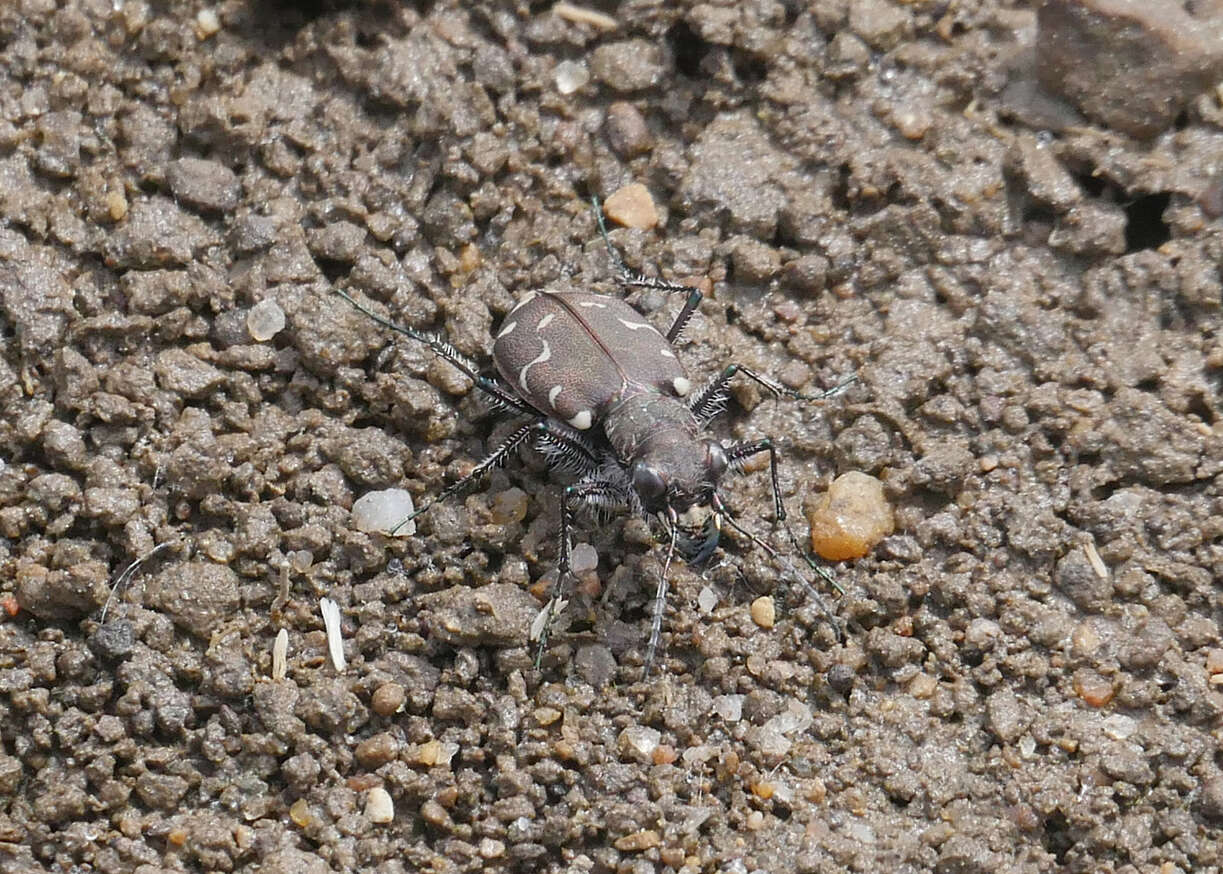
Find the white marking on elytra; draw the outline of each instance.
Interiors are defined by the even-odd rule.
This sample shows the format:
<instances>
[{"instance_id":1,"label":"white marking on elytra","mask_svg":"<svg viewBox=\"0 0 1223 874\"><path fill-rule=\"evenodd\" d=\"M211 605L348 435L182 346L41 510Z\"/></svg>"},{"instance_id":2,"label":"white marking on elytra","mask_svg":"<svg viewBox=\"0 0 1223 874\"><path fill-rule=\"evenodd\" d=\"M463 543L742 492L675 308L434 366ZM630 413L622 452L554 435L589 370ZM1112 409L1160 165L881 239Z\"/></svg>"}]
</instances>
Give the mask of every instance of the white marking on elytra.
<instances>
[{"instance_id":1,"label":"white marking on elytra","mask_svg":"<svg viewBox=\"0 0 1223 874\"><path fill-rule=\"evenodd\" d=\"M569 420L568 424L578 430L586 430L590 428L592 424L592 415L590 410L582 410Z\"/></svg>"},{"instance_id":2,"label":"white marking on elytra","mask_svg":"<svg viewBox=\"0 0 1223 874\"><path fill-rule=\"evenodd\" d=\"M537 325L537 330L543 330L555 319L555 313L549 313L541 319Z\"/></svg>"},{"instance_id":3,"label":"white marking on elytra","mask_svg":"<svg viewBox=\"0 0 1223 874\"><path fill-rule=\"evenodd\" d=\"M512 314L539 295L539 293L535 291L529 291L522 298L518 300L509 313Z\"/></svg>"},{"instance_id":4,"label":"white marking on elytra","mask_svg":"<svg viewBox=\"0 0 1223 874\"><path fill-rule=\"evenodd\" d=\"M556 399L563 389L562 385L556 385L549 390L548 397L548 403L554 410L556 407Z\"/></svg>"},{"instance_id":5,"label":"white marking on elytra","mask_svg":"<svg viewBox=\"0 0 1223 874\"><path fill-rule=\"evenodd\" d=\"M543 349L535 359L523 366L519 373L519 384L523 391L529 391L526 381L529 369L536 364L543 363L549 360L551 356L551 352L550 347L546 340L541 340Z\"/></svg>"},{"instance_id":6,"label":"white marking on elytra","mask_svg":"<svg viewBox=\"0 0 1223 874\"><path fill-rule=\"evenodd\" d=\"M516 328L518 323L515 321L508 321L503 327L495 339L499 340L507 336Z\"/></svg>"},{"instance_id":7,"label":"white marking on elytra","mask_svg":"<svg viewBox=\"0 0 1223 874\"><path fill-rule=\"evenodd\" d=\"M677 395L681 397L685 396L691 390L691 384L689 380L682 376L673 378L672 385Z\"/></svg>"},{"instance_id":8,"label":"white marking on elytra","mask_svg":"<svg viewBox=\"0 0 1223 874\"><path fill-rule=\"evenodd\" d=\"M630 330L647 329L653 330L653 326L647 323L639 322L632 322L625 319L621 318L617 320L623 325Z\"/></svg>"},{"instance_id":9,"label":"white marking on elytra","mask_svg":"<svg viewBox=\"0 0 1223 874\"><path fill-rule=\"evenodd\" d=\"M669 349L664 347L659 350L659 354L664 357L671 358L676 358L675 354Z\"/></svg>"},{"instance_id":10,"label":"white marking on elytra","mask_svg":"<svg viewBox=\"0 0 1223 874\"><path fill-rule=\"evenodd\" d=\"M579 301L578 306L586 308L596 308L605 309L607 305L604 303L593 301Z\"/></svg>"}]
</instances>

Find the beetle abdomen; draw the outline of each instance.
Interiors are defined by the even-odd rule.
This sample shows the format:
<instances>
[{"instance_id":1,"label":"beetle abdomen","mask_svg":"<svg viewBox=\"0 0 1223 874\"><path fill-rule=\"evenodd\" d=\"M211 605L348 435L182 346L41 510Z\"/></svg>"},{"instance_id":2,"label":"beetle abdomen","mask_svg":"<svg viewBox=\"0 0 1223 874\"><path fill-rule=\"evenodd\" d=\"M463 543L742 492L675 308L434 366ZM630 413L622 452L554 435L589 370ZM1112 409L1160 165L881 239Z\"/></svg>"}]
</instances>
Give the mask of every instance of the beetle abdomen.
<instances>
[{"instance_id":1,"label":"beetle abdomen","mask_svg":"<svg viewBox=\"0 0 1223 874\"><path fill-rule=\"evenodd\" d=\"M582 292L542 293L527 296L507 315L496 337L492 354L499 373L521 397L545 415L552 416L582 431L598 423L609 405L631 391L654 390L672 396L684 396L691 386L669 342L633 308L618 298Z\"/></svg>"}]
</instances>

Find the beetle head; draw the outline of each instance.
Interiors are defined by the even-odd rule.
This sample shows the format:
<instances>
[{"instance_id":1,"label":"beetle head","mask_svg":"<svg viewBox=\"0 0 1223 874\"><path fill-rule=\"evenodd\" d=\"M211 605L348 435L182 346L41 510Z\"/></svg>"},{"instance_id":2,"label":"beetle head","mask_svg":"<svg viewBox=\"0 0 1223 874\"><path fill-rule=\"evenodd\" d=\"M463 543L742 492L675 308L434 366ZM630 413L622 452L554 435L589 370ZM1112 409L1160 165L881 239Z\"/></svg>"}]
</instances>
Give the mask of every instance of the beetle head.
<instances>
[{"instance_id":1,"label":"beetle head","mask_svg":"<svg viewBox=\"0 0 1223 874\"><path fill-rule=\"evenodd\" d=\"M645 510L651 513L673 512L680 515L695 505L710 504L717 486L728 465L724 449L717 441L710 439L692 439L679 432L663 432L647 443L630 468L630 481Z\"/></svg>"}]
</instances>

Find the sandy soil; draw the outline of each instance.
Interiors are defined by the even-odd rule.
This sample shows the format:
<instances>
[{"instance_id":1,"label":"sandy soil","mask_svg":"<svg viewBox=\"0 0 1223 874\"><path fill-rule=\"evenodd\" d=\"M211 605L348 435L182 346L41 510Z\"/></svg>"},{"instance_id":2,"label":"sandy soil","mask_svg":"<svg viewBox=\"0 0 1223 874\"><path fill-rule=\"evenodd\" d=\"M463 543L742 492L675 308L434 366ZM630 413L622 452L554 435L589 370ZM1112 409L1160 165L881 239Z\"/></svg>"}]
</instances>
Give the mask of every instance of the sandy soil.
<instances>
[{"instance_id":1,"label":"sandy soil","mask_svg":"<svg viewBox=\"0 0 1223 874\"><path fill-rule=\"evenodd\" d=\"M548 4L21 1L0 7L0 604L0 871L678 871L1199 872L1223 866L1223 518L1218 101L1209 94L1190 104L1172 130L1144 144L1100 127L1048 121L1062 111L1023 86L1035 14L999 3L624 3L609 28L551 14ZM713 431L725 440L775 435L784 451L783 486L795 523L836 474L858 469L884 480L899 526L867 559L837 566L844 643L765 553L729 536L708 569L674 568L660 669L641 681L652 593L663 552L639 520L583 528L600 557L539 672L526 633L555 567L560 478L530 456L423 516L416 536L389 540L352 530L348 508L364 492L401 485L422 500L468 470L506 429L465 381L408 340L391 337L328 291L338 286L486 363L493 329L523 291L566 285L618 293L587 201L636 181L648 186L663 216L659 228L613 234L634 267L713 283L680 351L695 380L738 361L810 393L859 377L825 405L777 402L744 387ZM772 525L767 473L755 469L725 489L747 524L788 551ZM340 603L348 665L341 673L327 660L319 597ZM265 300L285 311L287 327L264 343L251 339L247 314ZM100 609L121 570L155 548L105 617ZM754 624L748 605L777 589L776 626ZM661 325L679 302L645 292L633 298ZM273 638L288 630L287 679L271 680ZM370 821L380 789L394 802L393 822Z\"/></svg>"}]
</instances>

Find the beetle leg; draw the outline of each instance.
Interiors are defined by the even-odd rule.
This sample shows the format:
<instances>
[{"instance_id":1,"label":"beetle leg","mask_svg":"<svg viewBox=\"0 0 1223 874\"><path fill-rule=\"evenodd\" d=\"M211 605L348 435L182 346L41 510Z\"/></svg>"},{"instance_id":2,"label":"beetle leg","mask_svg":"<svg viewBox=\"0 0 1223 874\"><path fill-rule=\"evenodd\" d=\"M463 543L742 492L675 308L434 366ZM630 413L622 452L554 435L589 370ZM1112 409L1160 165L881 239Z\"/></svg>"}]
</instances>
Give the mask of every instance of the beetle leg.
<instances>
[{"instance_id":1,"label":"beetle leg","mask_svg":"<svg viewBox=\"0 0 1223 874\"><path fill-rule=\"evenodd\" d=\"M740 374L756 383L775 397L786 397L797 400L808 401L819 401L839 394L856 380L856 376L852 376L827 391L812 395L803 394L787 387L773 379L741 365L730 364L704 388L692 395L689 405L694 415L703 423L715 417L725 408L730 380Z\"/></svg>"},{"instance_id":2,"label":"beetle leg","mask_svg":"<svg viewBox=\"0 0 1223 874\"><path fill-rule=\"evenodd\" d=\"M334 293L343 298L356 309L380 325L424 344L438 356L449 363L471 380L476 388L487 394L499 405L513 412L534 417L539 412L506 389L494 379L480 374L476 365L464 356L448 342L438 337L396 323L376 313L341 289L333 289Z\"/></svg>"},{"instance_id":3,"label":"beetle leg","mask_svg":"<svg viewBox=\"0 0 1223 874\"><path fill-rule=\"evenodd\" d=\"M537 437L536 448L547 455L550 467L565 470L583 476L598 467L600 461L587 441L550 419L544 418L534 424Z\"/></svg>"},{"instance_id":4,"label":"beetle leg","mask_svg":"<svg viewBox=\"0 0 1223 874\"><path fill-rule=\"evenodd\" d=\"M809 567L827 583L843 595L844 591L828 569L814 562L807 551L801 545L787 521L787 514L780 490L778 468L778 454L771 438L764 438L759 440L731 446L725 450L730 469L737 469L739 463L751 456L765 451L769 452L769 462L771 485L775 508L775 519L785 530L792 545L804 558Z\"/></svg>"},{"instance_id":5,"label":"beetle leg","mask_svg":"<svg viewBox=\"0 0 1223 874\"><path fill-rule=\"evenodd\" d=\"M625 285L663 291L670 293L690 293L699 290L694 287L656 277L647 276L629 268L612 242L606 226L602 207L597 196L592 196L591 200L594 210L599 231L614 265L620 281Z\"/></svg>"},{"instance_id":6,"label":"beetle leg","mask_svg":"<svg viewBox=\"0 0 1223 874\"><path fill-rule=\"evenodd\" d=\"M416 518L434 505L461 491L470 483L477 480L494 468L503 464L511 452L524 442L537 426L538 422L529 422L519 427L505 439L467 474L440 492L397 524L391 531L392 535L405 525Z\"/></svg>"},{"instance_id":7,"label":"beetle leg","mask_svg":"<svg viewBox=\"0 0 1223 874\"><path fill-rule=\"evenodd\" d=\"M651 630L643 666L643 679L648 678L661 637L669 584L668 579L669 568L675 553L678 533L678 522L674 509L668 508L671 536L664 564L657 584L652 615Z\"/></svg>"},{"instance_id":8,"label":"beetle leg","mask_svg":"<svg viewBox=\"0 0 1223 874\"><path fill-rule=\"evenodd\" d=\"M536 670L540 667L546 648L552 624L559 613L568 591L569 579L572 575L570 563L571 537L574 510L578 503L600 498L613 502L627 502L623 485L607 480L592 480L574 484L565 488L562 499L557 571L558 575L553 594L544 608L546 617L540 626L535 663Z\"/></svg>"}]
</instances>

